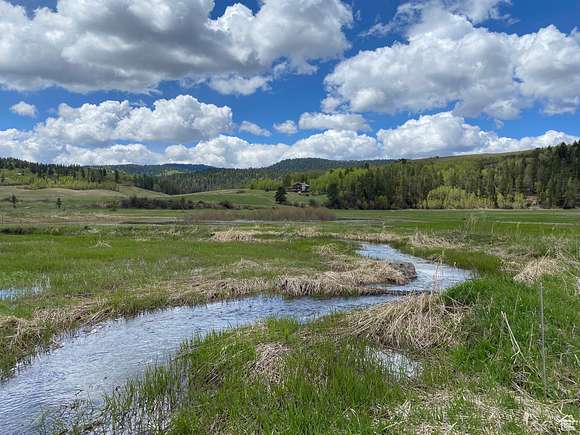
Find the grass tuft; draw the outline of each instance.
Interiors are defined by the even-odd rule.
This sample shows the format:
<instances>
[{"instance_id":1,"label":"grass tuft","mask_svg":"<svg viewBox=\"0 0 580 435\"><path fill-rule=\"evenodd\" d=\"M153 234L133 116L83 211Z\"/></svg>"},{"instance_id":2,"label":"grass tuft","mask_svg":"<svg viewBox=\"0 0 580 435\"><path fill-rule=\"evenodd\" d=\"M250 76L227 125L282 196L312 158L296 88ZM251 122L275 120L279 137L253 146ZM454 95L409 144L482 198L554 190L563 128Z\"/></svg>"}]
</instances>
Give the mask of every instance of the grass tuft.
<instances>
[{"instance_id":1,"label":"grass tuft","mask_svg":"<svg viewBox=\"0 0 580 435\"><path fill-rule=\"evenodd\" d=\"M346 318L345 332L351 335L362 337L379 343L383 346L408 349L424 353L431 348L448 346L457 341L459 327L467 312L467 308L457 305L448 305L440 295L423 294L410 297L400 301L384 304L365 310L354 312Z\"/></svg>"}]
</instances>

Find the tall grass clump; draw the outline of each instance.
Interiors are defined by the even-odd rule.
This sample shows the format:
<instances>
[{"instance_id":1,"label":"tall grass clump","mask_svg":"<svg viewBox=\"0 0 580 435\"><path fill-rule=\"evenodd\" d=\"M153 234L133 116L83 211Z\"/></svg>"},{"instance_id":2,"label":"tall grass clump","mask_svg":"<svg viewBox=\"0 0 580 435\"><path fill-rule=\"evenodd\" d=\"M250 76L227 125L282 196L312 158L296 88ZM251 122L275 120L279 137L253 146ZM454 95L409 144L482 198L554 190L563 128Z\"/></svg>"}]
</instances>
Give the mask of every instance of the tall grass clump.
<instances>
[{"instance_id":1,"label":"tall grass clump","mask_svg":"<svg viewBox=\"0 0 580 435\"><path fill-rule=\"evenodd\" d=\"M446 304L440 295L424 294L410 297L400 301L388 303L353 313L346 318L346 329L349 334L369 339L387 347L423 352L436 347L448 346L457 341L459 328L467 312L467 308L456 304Z\"/></svg>"}]
</instances>

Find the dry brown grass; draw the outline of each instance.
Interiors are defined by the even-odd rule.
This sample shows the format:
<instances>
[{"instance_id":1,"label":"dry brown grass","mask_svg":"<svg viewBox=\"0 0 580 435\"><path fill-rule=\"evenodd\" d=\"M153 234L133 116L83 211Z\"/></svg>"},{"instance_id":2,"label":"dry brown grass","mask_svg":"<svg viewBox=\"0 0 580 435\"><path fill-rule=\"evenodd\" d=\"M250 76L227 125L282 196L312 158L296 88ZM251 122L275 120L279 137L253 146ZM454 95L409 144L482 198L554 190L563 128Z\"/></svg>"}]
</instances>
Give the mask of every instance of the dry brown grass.
<instances>
[{"instance_id":1,"label":"dry brown grass","mask_svg":"<svg viewBox=\"0 0 580 435\"><path fill-rule=\"evenodd\" d=\"M462 244L454 241L450 241L442 237L417 231L408 239L409 244L416 247L432 248L445 249L457 249L463 246Z\"/></svg>"},{"instance_id":2,"label":"dry brown grass","mask_svg":"<svg viewBox=\"0 0 580 435\"><path fill-rule=\"evenodd\" d=\"M296 237L305 238L318 238L324 236L324 234L320 232L317 228L311 227L301 227L291 233Z\"/></svg>"},{"instance_id":3,"label":"dry brown grass","mask_svg":"<svg viewBox=\"0 0 580 435\"><path fill-rule=\"evenodd\" d=\"M519 273L515 275L514 280L523 283L532 284L539 280L542 276L556 274L561 269L560 265L556 260L545 257L533 260L524 265Z\"/></svg>"},{"instance_id":4,"label":"dry brown grass","mask_svg":"<svg viewBox=\"0 0 580 435\"><path fill-rule=\"evenodd\" d=\"M269 385L272 384L278 384L282 381L284 362L285 358L290 352L290 348L284 344L278 343L263 343L256 346L256 360L250 365L249 369L250 377L253 379L259 380Z\"/></svg>"},{"instance_id":5,"label":"dry brown grass","mask_svg":"<svg viewBox=\"0 0 580 435\"><path fill-rule=\"evenodd\" d=\"M457 306L453 307L447 306L439 295L423 294L409 297L403 300L384 304L364 310L355 312L346 317L346 330L348 334L364 337L377 342L384 346L398 348L404 348L421 351L440 346L448 346L456 341L460 324L467 312L466 308Z\"/></svg>"},{"instance_id":6,"label":"dry brown grass","mask_svg":"<svg viewBox=\"0 0 580 435\"><path fill-rule=\"evenodd\" d=\"M271 280L264 278L259 278L237 279L233 278L223 279L207 279L203 278L192 282L182 282L176 285L176 291L172 294L171 299L173 305L181 303L190 303L197 300L206 301L212 301L226 299L239 298L252 295L270 290L272 286Z\"/></svg>"},{"instance_id":7,"label":"dry brown grass","mask_svg":"<svg viewBox=\"0 0 580 435\"><path fill-rule=\"evenodd\" d=\"M372 259L358 256L354 257L340 253L336 244L331 243L315 247L315 252L323 259L325 263L332 271L339 272L355 272L360 274L362 278L361 283L365 284L395 283L400 284L406 283L411 279L416 277L416 272L412 263L392 262Z\"/></svg>"},{"instance_id":8,"label":"dry brown grass","mask_svg":"<svg viewBox=\"0 0 580 435\"><path fill-rule=\"evenodd\" d=\"M263 278L240 278L184 280L173 285L172 304L198 299L210 301L228 298L237 298L270 291L290 297L315 296L326 296L384 294L389 291L379 287L366 287L372 284L395 283L401 284L407 282L414 274L414 268L402 265L398 269L397 265L372 260L367 262L365 266L354 270L337 272L336 271L318 272L311 274L281 276L273 279Z\"/></svg>"},{"instance_id":9,"label":"dry brown grass","mask_svg":"<svg viewBox=\"0 0 580 435\"><path fill-rule=\"evenodd\" d=\"M312 276L303 275L299 276L280 276L275 283L275 288L279 289L285 295L294 297L303 296L328 296L357 294L361 295L376 294L386 294L388 290L378 287L368 287L374 284L385 284L389 283L402 284L409 282L416 274L414 267L408 263L393 264L380 261L368 260L354 261L356 268L348 270L322 272Z\"/></svg>"},{"instance_id":10,"label":"dry brown grass","mask_svg":"<svg viewBox=\"0 0 580 435\"><path fill-rule=\"evenodd\" d=\"M338 248L336 244L330 243L329 244L319 245L314 248L314 252L319 256L329 258L327 257L333 258L340 254L338 254Z\"/></svg>"},{"instance_id":11,"label":"dry brown grass","mask_svg":"<svg viewBox=\"0 0 580 435\"><path fill-rule=\"evenodd\" d=\"M338 234L335 233L331 235L335 238L347 240L375 243L389 243L401 240L400 236L393 233L383 231L378 233L360 233Z\"/></svg>"},{"instance_id":12,"label":"dry brown grass","mask_svg":"<svg viewBox=\"0 0 580 435\"><path fill-rule=\"evenodd\" d=\"M242 257L239 261L230 265L224 265L222 270L227 271L243 271L241 270L248 271L248 270L255 271L266 271L272 268L271 264L267 262L259 262L243 258Z\"/></svg>"},{"instance_id":13,"label":"dry brown grass","mask_svg":"<svg viewBox=\"0 0 580 435\"><path fill-rule=\"evenodd\" d=\"M271 238L282 237L285 239L296 238L317 238L325 236L318 229L311 227L301 227L297 229L291 228L281 231L257 229L238 229L234 227L224 230L218 230L211 236L211 240L221 242L243 241L248 242L264 242ZM261 239L259 236L266 237Z\"/></svg>"},{"instance_id":14,"label":"dry brown grass","mask_svg":"<svg viewBox=\"0 0 580 435\"><path fill-rule=\"evenodd\" d=\"M36 347L46 341L42 338L48 330L65 331L94 324L114 316L110 308L105 308L104 302L97 300L77 304L67 309L49 309L36 311L30 319L19 318L12 316L5 316L0 319L0 329L3 333L1 343L3 350L12 355L19 361L24 359L33 352ZM57 344L56 339L52 338L52 343L48 343L48 346Z\"/></svg>"},{"instance_id":15,"label":"dry brown grass","mask_svg":"<svg viewBox=\"0 0 580 435\"><path fill-rule=\"evenodd\" d=\"M457 424L457 402L467 403L472 412L477 412L477 420L481 429L485 428L485 433L496 434L501 434L505 433L504 425L509 422L514 422L526 433L548 434L567 433L576 433L578 422L571 416L563 413L559 404L548 404L542 403L523 393L513 393L507 390L498 391L495 395L485 395L466 390L451 391L421 392L418 400L408 401L393 409L384 409L379 405L376 410L379 417L375 419L378 426L388 426L399 427L401 433L427 434L464 434L469 432L464 424ZM496 402L500 395L509 395L514 397L517 407L506 407ZM407 429L400 426L404 421L422 421L417 425Z\"/></svg>"},{"instance_id":16,"label":"dry brown grass","mask_svg":"<svg viewBox=\"0 0 580 435\"><path fill-rule=\"evenodd\" d=\"M550 275L560 276L569 275L573 281L578 279L578 270L580 270L580 263L577 258L556 247L549 251L542 257L533 259L525 263L514 277L514 280L522 283L533 284L540 280L543 276Z\"/></svg>"},{"instance_id":17,"label":"dry brown grass","mask_svg":"<svg viewBox=\"0 0 580 435\"><path fill-rule=\"evenodd\" d=\"M96 244L91 247L94 248L110 248L112 247L111 244L105 241L99 240Z\"/></svg>"},{"instance_id":18,"label":"dry brown grass","mask_svg":"<svg viewBox=\"0 0 580 435\"><path fill-rule=\"evenodd\" d=\"M264 241L262 240L258 240L257 237L260 233L256 231L252 230L241 230L234 228L230 228L225 230L216 232L211 235L211 240L218 242L251 242Z\"/></svg>"}]
</instances>

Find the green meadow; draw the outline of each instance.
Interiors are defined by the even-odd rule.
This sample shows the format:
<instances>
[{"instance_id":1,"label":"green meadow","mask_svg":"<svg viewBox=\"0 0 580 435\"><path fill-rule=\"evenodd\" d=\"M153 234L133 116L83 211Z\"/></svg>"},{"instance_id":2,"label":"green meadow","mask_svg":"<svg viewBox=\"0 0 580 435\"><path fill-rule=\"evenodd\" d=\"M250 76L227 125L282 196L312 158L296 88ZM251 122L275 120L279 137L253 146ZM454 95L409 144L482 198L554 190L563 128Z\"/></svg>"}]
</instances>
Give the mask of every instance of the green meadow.
<instances>
[{"instance_id":1,"label":"green meadow","mask_svg":"<svg viewBox=\"0 0 580 435\"><path fill-rule=\"evenodd\" d=\"M118 210L99 208L99 203L143 193L132 188L109 191L30 190L2 186L1 198L13 193L21 200L14 209L8 201L0 201L0 288L22 291L16 298L0 299L0 367L7 378L16 364L50 348L57 335L119 316L131 316L143 311L262 293L285 295L273 283L281 276L317 278L337 265L357 262L356 241L387 242L406 252L473 270L477 277L440 295L411 296L399 303L326 317L305 325L283 318L186 341L169 364L150 368L144 377L130 380L108 396L102 408L89 415L80 413L72 422L51 421L52 430L68 432L231 433L561 433L580 430L580 339L577 331L580 314L580 212L576 210L461 210L335 211L333 220L268 220L234 222L197 220L204 210ZM239 206L268 210L274 205L274 193L243 190L187 195L195 201L215 202L226 199ZM394 354L410 359L422 368L414 376L403 376L377 356ZM244 210L225 210L234 217L253 217ZM540 328L542 316L545 324L543 347ZM56 197L62 197L63 208L56 208ZM544 311L540 304L540 287L543 291Z\"/></svg>"}]
</instances>

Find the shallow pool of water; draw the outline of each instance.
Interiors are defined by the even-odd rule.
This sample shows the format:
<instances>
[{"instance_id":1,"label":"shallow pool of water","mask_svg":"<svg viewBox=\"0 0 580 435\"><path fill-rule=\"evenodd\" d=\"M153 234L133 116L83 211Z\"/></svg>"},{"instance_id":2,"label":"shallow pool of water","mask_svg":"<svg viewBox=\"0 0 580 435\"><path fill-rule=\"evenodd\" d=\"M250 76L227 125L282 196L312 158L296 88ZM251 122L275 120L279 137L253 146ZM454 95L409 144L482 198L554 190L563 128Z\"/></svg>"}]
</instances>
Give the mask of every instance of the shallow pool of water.
<instances>
[{"instance_id":1,"label":"shallow pool of water","mask_svg":"<svg viewBox=\"0 0 580 435\"><path fill-rule=\"evenodd\" d=\"M15 297L16 295L15 291L10 289L0 289L0 300L5 299L9 299Z\"/></svg>"},{"instance_id":2,"label":"shallow pool of water","mask_svg":"<svg viewBox=\"0 0 580 435\"><path fill-rule=\"evenodd\" d=\"M306 298L288 299L260 296L239 300L189 307L174 308L145 313L134 318L108 321L89 331L82 331L71 337L63 337L58 348L35 357L30 364L23 365L16 375L0 384L0 433L12 434L29 433L39 415L75 400L88 398L97 400L105 393L109 393L128 379L142 375L145 369L152 364L165 362L178 350L181 343L195 335L203 336L209 332L250 324L269 317L293 317L304 322L332 312L345 311L386 302L399 297L391 295L370 296L324 299ZM404 286L392 286L388 288L402 291L439 289L446 288L469 278L469 272L445 265L437 265L413 256L406 255L386 245L363 244L359 251L361 255L398 262L405 261L414 263L417 271L417 279Z\"/></svg>"},{"instance_id":3,"label":"shallow pool of water","mask_svg":"<svg viewBox=\"0 0 580 435\"><path fill-rule=\"evenodd\" d=\"M35 294L42 290L38 287L31 288L24 289L20 288L3 288L5 289L0 288L0 300L12 299L24 296Z\"/></svg>"}]
</instances>

